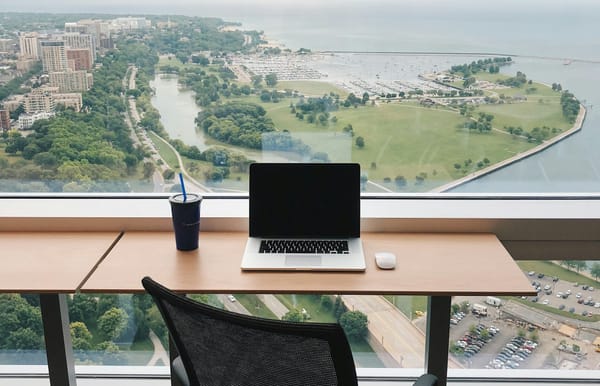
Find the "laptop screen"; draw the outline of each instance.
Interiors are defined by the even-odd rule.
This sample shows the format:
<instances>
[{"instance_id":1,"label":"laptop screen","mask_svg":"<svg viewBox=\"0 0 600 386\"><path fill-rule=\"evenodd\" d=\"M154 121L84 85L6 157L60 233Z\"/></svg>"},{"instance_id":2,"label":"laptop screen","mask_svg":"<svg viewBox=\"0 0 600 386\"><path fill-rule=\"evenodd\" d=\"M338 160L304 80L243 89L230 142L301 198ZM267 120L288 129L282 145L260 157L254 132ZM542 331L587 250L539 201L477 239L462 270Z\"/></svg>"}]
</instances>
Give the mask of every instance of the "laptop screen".
<instances>
[{"instance_id":1,"label":"laptop screen","mask_svg":"<svg viewBox=\"0 0 600 386\"><path fill-rule=\"evenodd\" d=\"M255 163L250 165L249 198L250 237L288 238L337 238L360 237L360 168L359 164L303 163L276 164L272 163Z\"/></svg>"}]
</instances>

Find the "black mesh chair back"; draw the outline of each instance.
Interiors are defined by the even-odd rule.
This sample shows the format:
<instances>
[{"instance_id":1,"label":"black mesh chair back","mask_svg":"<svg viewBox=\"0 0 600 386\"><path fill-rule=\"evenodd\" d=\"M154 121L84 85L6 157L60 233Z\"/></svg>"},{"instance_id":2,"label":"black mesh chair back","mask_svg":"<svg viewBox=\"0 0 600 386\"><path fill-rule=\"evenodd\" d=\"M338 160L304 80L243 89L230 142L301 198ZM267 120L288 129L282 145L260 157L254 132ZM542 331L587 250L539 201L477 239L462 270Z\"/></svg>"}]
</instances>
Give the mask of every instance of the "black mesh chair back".
<instances>
[{"instance_id":1,"label":"black mesh chair back","mask_svg":"<svg viewBox=\"0 0 600 386\"><path fill-rule=\"evenodd\" d=\"M310 323L298 323L258 318L234 313L197 302L176 294L146 276L142 281L144 287L156 302L178 351L190 385L215 386L330 386L337 385L352 386L357 384L355 367L350 347L343 330L338 324Z\"/></svg>"}]
</instances>

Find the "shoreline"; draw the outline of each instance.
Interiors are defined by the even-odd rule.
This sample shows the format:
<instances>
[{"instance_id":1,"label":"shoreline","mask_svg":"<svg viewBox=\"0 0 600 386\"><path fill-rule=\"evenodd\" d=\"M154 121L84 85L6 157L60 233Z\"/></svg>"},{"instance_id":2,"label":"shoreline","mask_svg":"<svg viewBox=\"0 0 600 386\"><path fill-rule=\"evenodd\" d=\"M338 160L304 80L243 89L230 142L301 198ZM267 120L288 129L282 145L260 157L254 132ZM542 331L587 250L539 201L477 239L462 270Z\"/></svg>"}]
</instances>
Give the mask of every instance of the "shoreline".
<instances>
[{"instance_id":1,"label":"shoreline","mask_svg":"<svg viewBox=\"0 0 600 386\"><path fill-rule=\"evenodd\" d=\"M578 115L572 127L568 130L524 152L511 157L493 165L469 174L468 175L433 189L428 192L432 193L446 193L466 183L470 182L522 160L534 155L558 143L576 133L581 131L587 112L586 108L580 102L580 107Z\"/></svg>"}]
</instances>

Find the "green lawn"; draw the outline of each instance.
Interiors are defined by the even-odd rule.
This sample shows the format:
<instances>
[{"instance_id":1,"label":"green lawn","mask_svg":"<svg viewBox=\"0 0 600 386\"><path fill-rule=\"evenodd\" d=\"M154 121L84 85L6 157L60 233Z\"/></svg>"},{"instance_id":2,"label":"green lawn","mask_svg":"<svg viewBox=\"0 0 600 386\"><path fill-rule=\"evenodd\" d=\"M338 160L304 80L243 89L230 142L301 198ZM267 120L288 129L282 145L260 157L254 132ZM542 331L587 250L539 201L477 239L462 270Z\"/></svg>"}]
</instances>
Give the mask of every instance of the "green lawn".
<instances>
[{"instance_id":1,"label":"green lawn","mask_svg":"<svg viewBox=\"0 0 600 386\"><path fill-rule=\"evenodd\" d=\"M327 153L332 162L359 162L370 181L376 181L390 190L412 192L427 191L477 170L477 164L487 158L492 165L530 149L536 145L519 138L497 131L483 134L462 129L466 119L456 111L443 107L425 107L414 101L369 104L355 108L342 108L330 112L330 120L324 125L300 120L291 112L290 103L297 103L298 98L285 98L277 103L264 103L256 96L239 99L258 104L264 107L279 130L288 130L311 147L312 151ZM528 99L523 102L479 106L474 113L483 112L494 114L493 127L502 130L507 126L522 127L526 132L536 127L546 126L563 131L571 127L562 115L558 94L545 85L535 82L520 88L495 89L486 91L487 95L524 96ZM323 82L279 82L278 89L295 89L308 94L322 95L331 92L341 92L334 85ZM493 81L507 75L482 73L476 77ZM394 182L396 176L404 176L408 183L400 190ZM354 127L354 138L344 134L343 128L350 123ZM364 137L365 148L358 148L354 142L358 136ZM417 183L417 175L426 175L424 182ZM455 164L464 165L459 169L455 169ZM528 87L536 90L527 93ZM469 167L463 166L470 160Z\"/></svg>"},{"instance_id":2,"label":"green lawn","mask_svg":"<svg viewBox=\"0 0 600 386\"><path fill-rule=\"evenodd\" d=\"M518 261L517 263L521 269L525 272L533 271L537 273L542 273L548 276L554 276L569 282L576 283L585 284L596 287L600 287L600 282L588 277L567 269L552 262L546 261Z\"/></svg>"},{"instance_id":3,"label":"green lawn","mask_svg":"<svg viewBox=\"0 0 600 386\"><path fill-rule=\"evenodd\" d=\"M155 145L161 156L169 166L172 170L179 170L179 164L175 152L167 145L163 142L157 134L149 130L148 132L149 136Z\"/></svg>"},{"instance_id":4,"label":"green lawn","mask_svg":"<svg viewBox=\"0 0 600 386\"><path fill-rule=\"evenodd\" d=\"M276 88L280 90L290 90L297 91L301 94L307 96L313 96L320 97L331 92L340 95L340 98L345 99L349 93L343 89L337 87L330 83L319 81L281 81L277 83Z\"/></svg>"},{"instance_id":5,"label":"green lawn","mask_svg":"<svg viewBox=\"0 0 600 386\"><path fill-rule=\"evenodd\" d=\"M297 308L300 309L304 308L311 317L310 321L329 323L335 322L336 320L331 310L323 309L320 302L321 296L319 295L299 295L287 294L283 295L281 294L275 296L289 309Z\"/></svg>"},{"instance_id":6,"label":"green lawn","mask_svg":"<svg viewBox=\"0 0 600 386\"><path fill-rule=\"evenodd\" d=\"M416 311L426 312L428 299L426 296L400 296L386 295L385 298L396 306L404 315L412 320L417 316Z\"/></svg>"}]
</instances>

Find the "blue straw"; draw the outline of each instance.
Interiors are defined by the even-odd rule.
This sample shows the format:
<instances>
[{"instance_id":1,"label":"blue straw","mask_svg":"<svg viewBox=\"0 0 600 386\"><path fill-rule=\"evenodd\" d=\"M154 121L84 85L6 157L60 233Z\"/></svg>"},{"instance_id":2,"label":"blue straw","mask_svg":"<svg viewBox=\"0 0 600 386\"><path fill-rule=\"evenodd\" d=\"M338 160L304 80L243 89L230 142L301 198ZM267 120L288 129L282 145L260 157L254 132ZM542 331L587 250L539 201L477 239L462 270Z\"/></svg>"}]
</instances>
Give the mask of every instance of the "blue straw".
<instances>
[{"instance_id":1,"label":"blue straw","mask_svg":"<svg viewBox=\"0 0 600 386\"><path fill-rule=\"evenodd\" d=\"M183 195L183 202L186 202L187 200L187 194L185 188L183 177L182 173L180 171L179 176L179 178L181 186L181 188Z\"/></svg>"}]
</instances>

